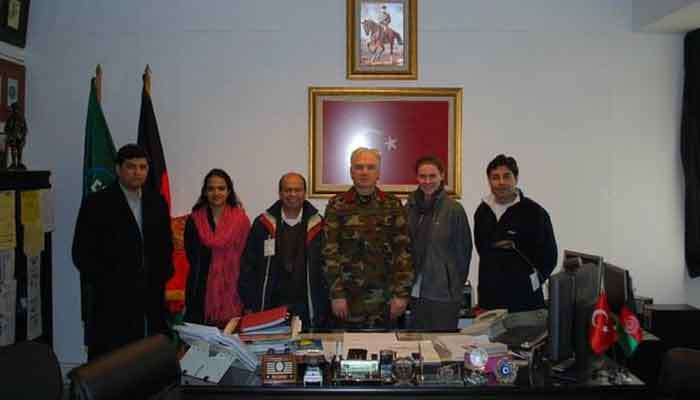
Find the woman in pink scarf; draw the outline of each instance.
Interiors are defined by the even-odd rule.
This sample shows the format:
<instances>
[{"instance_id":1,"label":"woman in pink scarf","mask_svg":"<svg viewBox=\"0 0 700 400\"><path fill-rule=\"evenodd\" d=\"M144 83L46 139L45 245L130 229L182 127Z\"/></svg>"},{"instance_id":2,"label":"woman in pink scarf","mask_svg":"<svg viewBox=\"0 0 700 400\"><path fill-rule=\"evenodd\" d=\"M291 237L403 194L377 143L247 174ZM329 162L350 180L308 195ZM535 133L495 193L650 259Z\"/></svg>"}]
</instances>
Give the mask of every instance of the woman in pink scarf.
<instances>
[{"instance_id":1,"label":"woman in pink scarf","mask_svg":"<svg viewBox=\"0 0 700 400\"><path fill-rule=\"evenodd\" d=\"M243 307L238 290L238 283L240 271L240 256L244 249L250 226L250 222L235 193L232 180L226 172L220 169L213 169L205 177L200 196L187 221L185 231L185 248L190 267L187 281L185 301L186 305L185 316L186 321L223 327L230 319L241 315Z\"/></svg>"}]
</instances>

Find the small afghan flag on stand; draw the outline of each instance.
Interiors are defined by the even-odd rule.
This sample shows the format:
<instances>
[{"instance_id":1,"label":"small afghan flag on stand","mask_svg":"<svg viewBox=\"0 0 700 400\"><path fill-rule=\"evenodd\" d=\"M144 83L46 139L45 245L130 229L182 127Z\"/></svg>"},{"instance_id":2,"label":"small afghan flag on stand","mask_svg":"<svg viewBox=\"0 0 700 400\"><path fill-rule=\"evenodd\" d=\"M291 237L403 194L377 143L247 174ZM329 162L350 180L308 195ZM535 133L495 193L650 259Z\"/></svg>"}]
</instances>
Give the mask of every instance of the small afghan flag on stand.
<instances>
[{"instance_id":1,"label":"small afghan flag on stand","mask_svg":"<svg viewBox=\"0 0 700 400\"><path fill-rule=\"evenodd\" d=\"M602 354L616 342L618 338L614 320L608 304L606 291L602 290L598 299L591 318L590 339L590 344L592 349L595 354Z\"/></svg>"},{"instance_id":2,"label":"small afghan flag on stand","mask_svg":"<svg viewBox=\"0 0 700 400\"><path fill-rule=\"evenodd\" d=\"M167 203L170 212L171 206L171 200L169 180L157 122L151 98L151 79L150 68L148 65L143 75L143 81L142 100L140 112L137 143L146 150L150 157L149 170L148 176L145 185L158 192L163 196Z\"/></svg>"},{"instance_id":3,"label":"small afghan flag on stand","mask_svg":"<svg viewBox=\"0 0 700 400\"><path fill-rule=\"evenodd\" d=\"M636 349L642 339L642 330L638 319L635 314L627 305L623 305L620 314L617 324L617 332L619 336L618 342L626 357L630 357L631 355Z\"/></svg>"}]
</instances>

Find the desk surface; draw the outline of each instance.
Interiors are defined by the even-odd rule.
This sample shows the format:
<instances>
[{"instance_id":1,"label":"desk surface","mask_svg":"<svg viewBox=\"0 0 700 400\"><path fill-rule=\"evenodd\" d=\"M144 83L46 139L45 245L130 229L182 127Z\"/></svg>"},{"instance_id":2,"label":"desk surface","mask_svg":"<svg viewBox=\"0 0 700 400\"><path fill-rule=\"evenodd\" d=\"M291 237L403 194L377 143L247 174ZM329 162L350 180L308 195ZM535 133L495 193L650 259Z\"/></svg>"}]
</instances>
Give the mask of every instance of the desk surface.
<instances>
[{"instance_id":1,"label":"desk surface","mask_svg":"<svg viewBox=\"0 0 700 400\"><path fill-rule=\"evenodd\" d=\"M448 399L489 399L542 398L591 399L615 399L626 398L643 399L652 398L652 394L644 385L636 386L567 386L534 388L530 387L507 386L451 387L412 387L408 388L387 386L377 387L324 387L320 388L286 387L242 387L218 385L214 386L183 386L184 399L205 399L209 400L238 398L275 399L281 398L290 399L346 399L350 397L358 398L389 399L429 399L433 398Z\"/></svg>"},{"instance_id":2,"label":"desk surface","mask_svg":"<svg viewBox=\"0 0 700 400\"><path fill-rule=\"evenodd\" d=\"M545 377L545 371L535 371L531 374L527 367L521 367L515 385L500 385L495 383L482 386L467 386L463 384L426 384L410 386L379 385L373 386L339 386L327 385L320 387L304 387L300 385L262 386L258 373L244 370L232 366L218 385L204 382L188 377L183 377L183 388L186 399L229 399L235 397L254 397L258 399L296 398L333 399L353 397L360 398L370 397L374 399L421 398L439 398L443 399L458 398L465 399L496 398L500 399L519 398L545 398L600 399L633 398L638 399L651 398L651 393L643 382L631 374L627 374L625 382L614 384L611 379L605 376L598 376L583 383L571 383ZM616 365L611 360L604 360L605 365ZM420 334L422 340L430 335ZM430 371L426 366L426 375ZM324 334L324 339L330 338Z\"/></svg>"}]
</instances>

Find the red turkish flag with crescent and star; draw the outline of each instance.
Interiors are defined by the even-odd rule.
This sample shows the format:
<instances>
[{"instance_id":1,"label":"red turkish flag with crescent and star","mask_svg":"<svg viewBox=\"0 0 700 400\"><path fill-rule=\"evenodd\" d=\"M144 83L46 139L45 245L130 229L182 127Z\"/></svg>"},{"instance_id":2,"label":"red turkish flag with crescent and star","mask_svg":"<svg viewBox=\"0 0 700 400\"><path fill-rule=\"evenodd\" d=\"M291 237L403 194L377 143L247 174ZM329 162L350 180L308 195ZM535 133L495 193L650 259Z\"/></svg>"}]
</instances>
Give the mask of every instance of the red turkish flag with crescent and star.
<instances>
[{"instance_id":1,"label":"red turkish flag with crescent and star","mask_svg":"<svg viewBox=\"0 0 700 400\"><path fill-rule=\"evenodd\" d=\"M604 352L617 341L618 335L615 324L607 299L607 294L603 290L598 299L591 317L590 340L591 347L594 353L599 354Z\"/></svg>"},{"instance_id":2,"label":"red turkish flag with crescent and star","mask_svg":"<svg viewBox=\"0 0 700 400\"><path fill-rule=\"evenodd\" d=\"M445 163L446 171L450 171L449 160L450 103L446 101L422 99L408 101L387 99L374 101L327 100L323 102L322 131L323 151L323 182L330 184L352 184L349 173L351 152L358 147L375 148L381 152L381 167L380 184L398 184L403 185L416 183L415 163L418 158L428 155L436 156ZM445 184L450 184L445 176Z\"/></svg>"}]
</instances>

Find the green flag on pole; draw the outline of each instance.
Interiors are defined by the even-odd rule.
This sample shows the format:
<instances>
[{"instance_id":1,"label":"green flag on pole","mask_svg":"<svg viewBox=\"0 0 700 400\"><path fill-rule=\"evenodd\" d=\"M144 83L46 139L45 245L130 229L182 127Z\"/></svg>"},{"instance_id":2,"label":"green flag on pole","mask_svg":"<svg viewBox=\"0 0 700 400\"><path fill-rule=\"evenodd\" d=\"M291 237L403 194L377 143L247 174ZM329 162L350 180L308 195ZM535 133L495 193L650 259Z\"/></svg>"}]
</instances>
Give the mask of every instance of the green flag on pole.
<instances>
[{"instance_id":1,"label":"green flag on pole","mask_svg":"<svg viewBox=\"0 0 700 400\"><path fill-rule=\"evenodd\" d=\"M99 191L115 181L116 177L114 167L114 161L116 154L116 150L100 104L97 97L96 88L96 79L92 78L91 83L87 115L85 137L84 157L83 180L83 199L89 194Z\"/></svg>"},{"instance_id":2,"label":"green flag on pole","mask_svg":"<svg viewBox=\"0 0 700 400\"><path fill-rule=\"evenodd\" d=\"M101 68L97 66L97 78L91 78L85 133L82 201L84 201L87 196L106 187L116 180L116 173L114 167L114 161L116 154L116 150L102 110L97 91L98 80L101 76ZM87 339L90 335L91 323L94 313L94 288L81 276L80 282L81 290L81 316L84 323L84 343L87 344Z\"/></svg>"}]
</instances>

